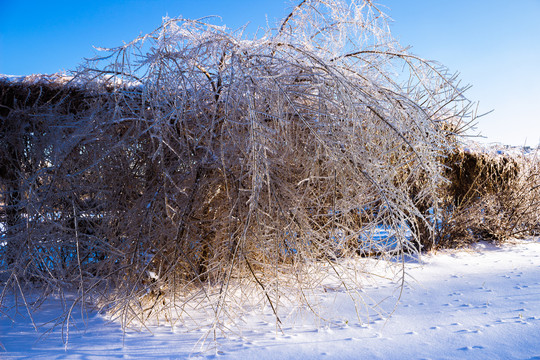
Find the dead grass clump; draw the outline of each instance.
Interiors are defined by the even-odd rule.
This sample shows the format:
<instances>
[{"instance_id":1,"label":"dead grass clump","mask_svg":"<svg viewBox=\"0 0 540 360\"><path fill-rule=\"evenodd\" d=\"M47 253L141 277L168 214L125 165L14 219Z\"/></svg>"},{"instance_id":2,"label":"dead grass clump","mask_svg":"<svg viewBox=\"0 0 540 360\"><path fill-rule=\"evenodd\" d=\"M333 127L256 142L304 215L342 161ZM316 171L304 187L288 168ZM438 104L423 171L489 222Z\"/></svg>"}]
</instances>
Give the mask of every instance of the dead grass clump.
<instances>
[{"instance_id":1,"label":"dead grass clump","mask_svg":"<svg viewBox=\"0 0 540 360\"><path fill-rule=\"evenodd\" d=\"M455 78L447 75L442 67L411 55L391 39L385 17L370 1L302 1L277 28L254 40L212 24L183 19L168 19L155 31L118 48L105 50L107 55L85 64L71 81L85 91L80 108L75 114L61 106L65 102L47 103L30 119L45 126L35 141L21 151L31 151L32 171L22 171L21 155L14 156L20 227L8 226L2 265L7 278L3 288L17 287L22 278L60 290L72 287L83 301L88 296L116 314L126 325L165 313L188 318L194 306L212 314L211 327L224 330L244 304L260 301L271 308L279 325L281 304L288 301L311 308L306 294L319 287L331 272L342 288L353 293L365 273L347 270L337 260L375 251L386 258L420 251L418 230L407 236L407 224L432 228L424 210L440 202L438 189L443 177L440 155L451 150L444 124L468 119L470 106ZM380 234L394 241L381 247ZM332 270L318 273L312 271L318 267ZM16 110L6 116L18 118Z\"/></svg>"},{"instance_id":2,"label":"dead grass clump","mask_svg":"<svg viewBox=\"0 0 540 360\"><path fill-rule=\"evenodd\" d=\"M472 151L456 150L447 159L447 176L451 182L443 189L445 196L442 221L438 235L438 245L442 247L453 246L461 246L480 240L502 241L515 237L537 234L539 228L538 215L540 175L538 171L538 161L535 154L519 154L491 153L487 151Z\"/></svg>"}]
</instances>

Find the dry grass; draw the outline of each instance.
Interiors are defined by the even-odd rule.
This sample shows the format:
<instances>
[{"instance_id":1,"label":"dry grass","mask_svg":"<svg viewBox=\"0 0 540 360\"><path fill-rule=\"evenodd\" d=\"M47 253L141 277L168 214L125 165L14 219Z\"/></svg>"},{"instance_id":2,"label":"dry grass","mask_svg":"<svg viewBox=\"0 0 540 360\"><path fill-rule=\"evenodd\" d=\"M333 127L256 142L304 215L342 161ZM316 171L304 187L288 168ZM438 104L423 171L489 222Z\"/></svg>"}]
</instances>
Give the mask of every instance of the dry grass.
<instances>
[{"instance_id":1,"label":"dry grass","mask_svg":"<svg viewBox=\"0 0 540 360\"><path fill-rule=\"evenodd\" d=\"M444 201L441 210L442 222L437 235L437 243L439 247L464 246L479 240L487 240L501 242L514 237L537 235L540 229L540 180L539 163L536 153L526 154L496 154L485 151L470 151L456 150L447 157L449 185L441 189Z\"/></svg>"}]
</instances>

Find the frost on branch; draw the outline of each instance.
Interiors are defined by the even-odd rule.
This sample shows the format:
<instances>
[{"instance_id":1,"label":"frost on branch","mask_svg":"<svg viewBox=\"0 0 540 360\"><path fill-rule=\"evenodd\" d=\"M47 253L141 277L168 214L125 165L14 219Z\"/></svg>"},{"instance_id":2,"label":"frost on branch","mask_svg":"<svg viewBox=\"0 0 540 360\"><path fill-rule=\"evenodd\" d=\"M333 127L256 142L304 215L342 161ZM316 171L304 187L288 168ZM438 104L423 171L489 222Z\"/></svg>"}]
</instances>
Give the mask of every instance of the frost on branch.
<instances>
[{"instance_id":1,"label":"frost on branch","mask_svg":"<svg viewBox=\"0 0 540 360\"><path fill-rule=\"evenodd\" d=\"M457 81L440 66L411 55L390 37L386 16L369 1L301 1L276 28L251 41L224 27L187 19L165 19L160 28L121 47L103 50L105 55L88 62L77 73L72 83L86 88L85 112L65 119L71 126L60 139L68 144L52 143L48 150L34 155L52 171L44 178L45 166L27 174L27 204L19 211L29 213L30 205L40 203L27 218L27 241L39 247L41 227L63 234L56 246L72 255L53 257L55 277L51 279L41 256L28 252L39 263L26 269L58 289L73 283L81 297L92 295L118 314L126 324L161 312L172 316L193 311L208 311L213 328L221 328L241 307L260 303L270 307L279 323L283 304L310 304L311 290L330 280L350 291L352 300L362 304L355 290L368 275L357 265L352 271L344 260L361 256L398 257L431 246L432 232L429 216L436 208L442 175L441 156L452 147L452 137L471 118L470 105ZM18 262L8 264L12 272L9 283L24 275Z\"/></svg>"}]
</instances>

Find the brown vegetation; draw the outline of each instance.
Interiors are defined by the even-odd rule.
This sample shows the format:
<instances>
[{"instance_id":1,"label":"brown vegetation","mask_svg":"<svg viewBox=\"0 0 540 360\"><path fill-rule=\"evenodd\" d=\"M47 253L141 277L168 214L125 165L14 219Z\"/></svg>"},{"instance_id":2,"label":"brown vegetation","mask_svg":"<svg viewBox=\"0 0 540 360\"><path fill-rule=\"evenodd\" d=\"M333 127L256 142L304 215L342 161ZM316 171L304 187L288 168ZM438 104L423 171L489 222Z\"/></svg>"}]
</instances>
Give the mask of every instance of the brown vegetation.
<instances>
[{"instance_id":1,"label":"brown vegetation","mask_svg":"<svg viewBox=\"0 0 540 360\"><path fill-rule=\"evenodd\" d=\"M2 105L2 182L7 227L0 252L2 296L11 288L23 295L27 288L38 288L45 294L69 290L77 294L75 302L90 300L117 315L125 325L165 313L169 319L182 317L195 309L209 312L209 327L223 330L244 304L264 303L271 307L279 324L280 304L291 302L311 309L309 291L320 286L323 277L330 277L350 293L352 300L363 306L355 290L366 275L359 268L353 273L334 260L375 252L384 257L399 256L432 246L433 225L428 212L440 202L440 185L444 182L441 158L452 149L448 127L471 119L470 104L455 80L440 67L405 52L388 36L384 15L369 2L353 1L351 5L338 0L329 2L302 2L282 23L279 31L249 42L216 26L182 19L166 20L159 29L84 65L67 85L0 83ZM395 241L392 247L382 247L373 237L378 229L387 230ZM394 79L393 70L405 67L405 73ZM412 228L412 236L406 236L408 226Z\"/></svg>"},{"instance_id":2,"label":"brown vegetation","mask_svg":"<svg viewBox=\"0 0 540 360\"><path fill-rule=\"evenodd\" d=\"M479 240L502 241L515 237L537 235L540 229L540 193L539 189L540 181L539 162L535 154L495 154L484 151L466 151L457 148L446 159L447 168L446 173L449 183L440 190L444 193L441 209L442 224L438 227L437 242L439 247L462 246Z\"/></svg>"}]
</instances>

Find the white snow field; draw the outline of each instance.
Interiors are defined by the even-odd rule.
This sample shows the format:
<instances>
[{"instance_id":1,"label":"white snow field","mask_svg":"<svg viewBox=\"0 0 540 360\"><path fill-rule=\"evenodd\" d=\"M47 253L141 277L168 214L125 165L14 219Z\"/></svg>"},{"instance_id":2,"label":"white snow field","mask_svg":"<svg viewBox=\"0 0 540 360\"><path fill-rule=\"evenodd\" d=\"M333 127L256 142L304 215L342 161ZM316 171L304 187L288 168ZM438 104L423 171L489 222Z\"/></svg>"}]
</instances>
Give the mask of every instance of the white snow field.
<instances>
[{"instance_id":1,"label":"white snow field","mask_svg":"<svg viewBox=\"0 0 540 360\"><path fill-rule=\"evenodd\" d=\"M421 262L412 262L406 265L410 276L399 303L391 317L375 315L360 323L346 293L329 289L321 294L321 299L338 320L334 325L306 318L284 321L283 333L277 330L269 312L245 316L245 323L240 332L213 340L208 340L203 351L195 344L204 335L204 331L185 333L182 329L163 326L140 332L129 330L124 335L119 324L108 321L104 315L91 313L85 323L70 329L67 347L63 343L60 327L45 336L36 332L22 308L14 323L4 315L0 321L0 340L5 350L0 349L0 359L185 359L409 359L540 359L540 239L515 240L501 246L481 243L468 250L447 250L423 256ZM367 298L380 299L389 297L381 306L392 311L397 296L396 285L380 283L361 290ZM59 300L48 300L35 315L34 319L38 327L61 312Z\"/></svg>"}]
</instances>

